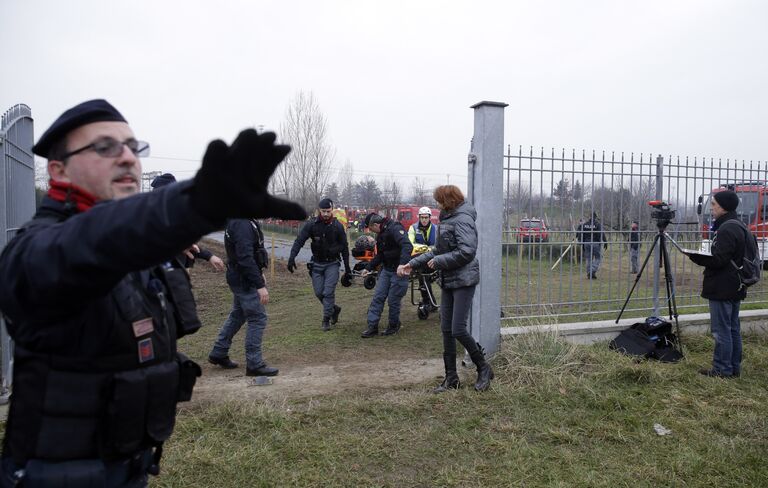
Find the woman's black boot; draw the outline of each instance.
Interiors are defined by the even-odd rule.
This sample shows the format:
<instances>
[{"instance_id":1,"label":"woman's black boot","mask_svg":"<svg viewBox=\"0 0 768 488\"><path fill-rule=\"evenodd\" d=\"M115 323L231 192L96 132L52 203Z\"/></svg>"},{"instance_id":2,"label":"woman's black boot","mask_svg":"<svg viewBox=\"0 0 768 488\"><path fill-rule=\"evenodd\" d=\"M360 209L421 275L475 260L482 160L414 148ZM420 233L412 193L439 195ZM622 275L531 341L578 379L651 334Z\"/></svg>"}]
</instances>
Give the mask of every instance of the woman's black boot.
<instances>
[{"instance_id":1,"label":"woman's black boot","mask_svg":"<svg viewBox=\"0 0 768 488\"><path fill-rule=\"evenodd\" d=\"M477 350L470 355L473 362L476 366L478 375L475 385L475 391L485 391L490 387L490 383L494 376L493 370L485 358L484 351L479 344Z\"/></svg>"},{"instance_id":2,"label":"woman's black boot","mask_svg":"<svg viewBox=\"0 0 768 488\"><path fill-rule=\"evenodd\" d=\"M456 358L455 354L448 354L444 353L443 355L445 368L445 379L440 385L433 390L433 393L442 393L450 389L459 389L459 379L456 368Z\"/></svg>"}]
</instances>

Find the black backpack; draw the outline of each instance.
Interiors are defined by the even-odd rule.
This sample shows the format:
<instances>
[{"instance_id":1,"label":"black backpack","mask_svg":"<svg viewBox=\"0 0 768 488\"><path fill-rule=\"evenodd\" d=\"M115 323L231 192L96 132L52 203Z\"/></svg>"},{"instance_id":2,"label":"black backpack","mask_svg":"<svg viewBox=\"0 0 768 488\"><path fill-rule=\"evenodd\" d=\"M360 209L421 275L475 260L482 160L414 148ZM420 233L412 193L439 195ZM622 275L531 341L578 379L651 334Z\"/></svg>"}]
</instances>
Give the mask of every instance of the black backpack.
<instances>
[{"instance_id":1,"label":"black backpack","mask_svg":"<svg viewBox=\"0 0 768 488\"><path fill-rule=\"evenodd\" d=\"M677 339L672 330L672 324L664 320L660 320L654 317L650 317L644 322L633 324L630 328L623 331L609 343L609 348L626 355L658 360L662 362L676 362L684 357L677 346Z\"/></svg>"},{"instance_id":2,"label":"black backpack","mask_svg":"<svg viewBox=\"0 0 768 488\"><path fill-rule=\"evenodd\" d=\"M720 226L733 222L744 230L745 234L745 248L742 266L738 266L732 259L731 262L732 266L737 270L741 283L740 289L743 287L749 287L760 281L762 268L763 265L756 238L742 221L737 219L731 219L724 222Z\"/></svg>"}]
</instances>

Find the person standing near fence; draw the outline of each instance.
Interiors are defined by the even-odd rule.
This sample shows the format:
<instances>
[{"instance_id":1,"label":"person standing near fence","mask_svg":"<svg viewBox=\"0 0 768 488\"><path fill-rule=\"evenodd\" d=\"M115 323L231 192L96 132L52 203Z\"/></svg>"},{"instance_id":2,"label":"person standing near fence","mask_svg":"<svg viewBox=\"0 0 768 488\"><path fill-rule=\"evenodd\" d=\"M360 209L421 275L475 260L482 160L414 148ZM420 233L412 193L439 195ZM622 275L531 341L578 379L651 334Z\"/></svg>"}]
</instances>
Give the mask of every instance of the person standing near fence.
<instances>
[{"instance_id":1,"label":"person standing near fence","mask_svg":"<svg viewBox=\"0 0 768 488\"><path fill-rule=\"evenodd\" d=\"M64 112L43 134L31 150L46 159L51 188L32 220L23 226L0 254L0 306L14 344L13 390L4 437L0 477L0 486L144 487L149 473L157 476L164 443L173 431L178 401L189 401L200 367L177 351L177 337L195 332L199 326L187 273L173 257L205 235L222 227L226 218L243 215L301 218L306 214L298 204L278 199L266 193L270 177L291 148L274 144L275 135L243 130L231 146L219 140L210 143L194 179L152 192L140 193L141 157L149 155L149 145L136 139L124 116L105 100L88 100Z\"/></svg>"},{"instance_id":2,"label":"person standing near fence","mask_svg":"<svg viewBox=\"0 0 768 488\"><path fill-rule=\"evenodd\" d=\"M596 212L593 212L592 217L577 228L577 236L582 244L586 267L587 279L597 279L596 274L600 267L602 255L602 250L607 250L607 240Z\"/></svg>"},{"instance_id":3,"label":"person standing near fence","mask_svg":"<svg viewBox=\"0 0 768 488\"><path fill-rule=\"evenodd\" d=\"M711 256L696 254L686 254L695 263L704 267L702 292L701 296L709 301L711 332L715 342L712 367L702 369L698 372L706 376L732 378L740 376L742 356L742 343L739 318L740 302L746 298L746 288L743 286L735 263L743 263L746 247L746 234L735 211L739 204L739 196L734 192L729 190L713 193L711 201L711 214L714 220L712 241L710 246Z\"/></svg>"},{"instance_id":4,"label":"person standing near fence","mask_svg":"<svg viewBox=\"0 0 768 488\"><path fill-rule=\"evenodd\" d=\"M327 331L338 322L341 311L341 307L335 303L335 290L339 280L340 262L344 263L346 277L351 277L348 242L345 227L333 214L333 201L326 197L318 203L318 215L316 219L305 224L302 228L292 247L287 265L288 272L293 273L296 268L295 258L307 240L311 238L312 259L310 265L310 272L314 293L323 306L322 321L322 330Z\"/></svg>"},{"instance_id":5,"label":"person standing near fence","mask_svg":"<svg viewBox=\"0 0 768 488\"><path fill-rule=\"evenodd\" d=\"M639 224L637 221L633 221L630 230L629 249L631 273L636 275L639 271L639 261L640 239Z\"/></svg>"},{"instance_id":6,"label":"person standing near fence","mask_svg":"<svg viewBox=\"0 0 768 488\"><path fill-rule=\"evenodd\" d=\"M477 214L473 206L465 200L461 190L453 185L444 185L436 188L433 195L441 210L439 231L435 250L417 256L404 265L398 267L398 275L406 276L414 269L426 268L441 271L442 294L441 299L441 330L443 341L443 355L445 371L445 379L433 392L438 393L459 387L459 379L456 366L456 340L466 349L477 369L477 379L474 387L478 392L487 390L494 375L490 364L486 361L483 350L470 334L468 328L470 310L476 286L480 279L479 263L476 257L478 242L478 236L475 222Z\"/></svg>"}]
</instances>

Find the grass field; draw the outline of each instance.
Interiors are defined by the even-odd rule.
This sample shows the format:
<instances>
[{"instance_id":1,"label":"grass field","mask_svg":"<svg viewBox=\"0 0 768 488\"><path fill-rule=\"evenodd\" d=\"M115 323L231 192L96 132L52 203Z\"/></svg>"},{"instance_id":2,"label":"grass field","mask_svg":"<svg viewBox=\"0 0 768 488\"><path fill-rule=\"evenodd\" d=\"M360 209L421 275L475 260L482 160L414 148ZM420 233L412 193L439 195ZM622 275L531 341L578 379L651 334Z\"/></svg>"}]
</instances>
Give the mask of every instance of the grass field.
<instances>
[{"instance_id":1,"label":"grass field","mask_svg":"<svg viewBox=\"0 0 768 488\"><path fill-rule=\"evenodd\" d=\"M377 388L377 370L370 370L370 387L332 395L284 397L278 400L198 400L182 406L174 435L166 445L162 475L151 484L164 487L317 486L541 486L569 487L666 486L706 487L764 486L768 475L768 375L768 339L758 336L746 337L744 368L740 380L713 379L697 375L696 369L709 363L713 344L709 336L686 337L687 359L677 364L637 362L608 350L604 343L588 347L568 345L552 334L534 333L504 342L494 362L497 376L490 391L478 394L468 384L457 391L437 396L429 391L440 379L436 378L414 386ZM440 357L440 340L435 317L419 322L414 307L403 307L403 330L396 337L359 340L371 294L360 286L338 289L338 302L345 308L338 328L324 334L320 329L319 304L312 295L307 273L289 274L279 265L270 283L269 325L264 348L266 358L278 365L366 364L388 359L393 362ZM221 274L215 274L202 262L192 272L205 329L181 342L180 349L203 361L218 328L228 311L230 296ZM234 359L243 361L242 336L238 336L232 350ZM657 422L673 432L659 437L653 427Z\"/></svg>"}]
</instances>

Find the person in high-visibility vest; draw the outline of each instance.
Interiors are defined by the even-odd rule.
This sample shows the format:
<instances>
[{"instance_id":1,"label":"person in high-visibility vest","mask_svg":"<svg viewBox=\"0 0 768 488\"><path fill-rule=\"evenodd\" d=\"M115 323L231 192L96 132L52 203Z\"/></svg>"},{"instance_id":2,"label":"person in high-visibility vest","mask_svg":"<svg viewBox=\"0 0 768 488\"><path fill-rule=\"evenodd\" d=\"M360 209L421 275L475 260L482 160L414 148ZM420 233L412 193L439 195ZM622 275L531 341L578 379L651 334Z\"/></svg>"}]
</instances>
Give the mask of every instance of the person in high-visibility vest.
<instances>
[{"instance_id":1,"label":"person in high-visibility vest","mask_svg":"<svg viewBox=\"0 0 768 488\"><path fill-rule=\"evenodd\" d=\"M427 251L435 245L438 228L439 227L431 222L432 212L429 207L424 206L419 209L418 214L418 221L410 226L408 234L409 239L414 247L414 254L419 254ZM419 288L422 298L420 306L424 306L429 313L435 311L439 308L435 304L433 291L431 285L431 280L423 275L419 275Z\"/></svg>"}]
</instances>

